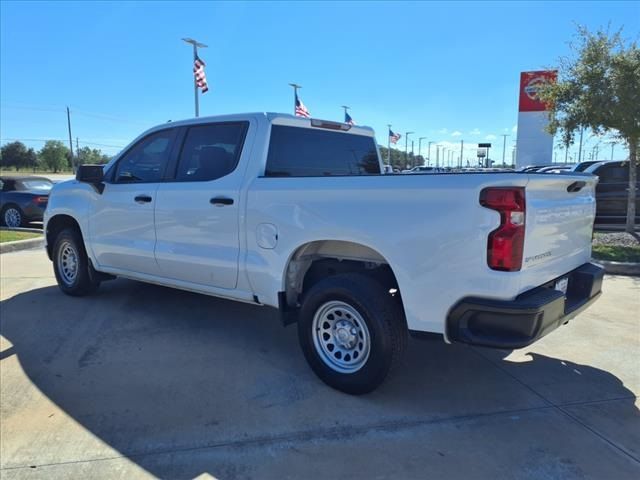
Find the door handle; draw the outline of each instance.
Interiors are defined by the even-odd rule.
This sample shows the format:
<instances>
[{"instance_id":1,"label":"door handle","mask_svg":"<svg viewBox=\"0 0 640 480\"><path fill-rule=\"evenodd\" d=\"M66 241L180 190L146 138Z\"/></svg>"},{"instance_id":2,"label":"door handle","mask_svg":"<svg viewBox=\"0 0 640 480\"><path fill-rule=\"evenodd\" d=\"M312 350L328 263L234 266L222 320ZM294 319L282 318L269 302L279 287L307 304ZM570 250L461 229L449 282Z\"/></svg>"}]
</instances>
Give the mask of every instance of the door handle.
<instances>
[{"instance_id":1,"label":"door handle","mask_svg":"<svg viewBox=\"0 0 640 480\"><path fill-rule=\"evenodd\" d=\"M234 200L230 198L224 197L215 197L210 199L210 203L216 205L232 205L234 202Z\"/></svg>"},{"instance_id":2,"label":"door handle","mask_svg":"<svg viewBox=\"0 0 640 480\"><path fill-rule=\"evenodd\" d=\"M139 195L134 198L134 200L138 203L149 203L152 201L152 197L147 195Z\"/></svg>"}]
</instances>

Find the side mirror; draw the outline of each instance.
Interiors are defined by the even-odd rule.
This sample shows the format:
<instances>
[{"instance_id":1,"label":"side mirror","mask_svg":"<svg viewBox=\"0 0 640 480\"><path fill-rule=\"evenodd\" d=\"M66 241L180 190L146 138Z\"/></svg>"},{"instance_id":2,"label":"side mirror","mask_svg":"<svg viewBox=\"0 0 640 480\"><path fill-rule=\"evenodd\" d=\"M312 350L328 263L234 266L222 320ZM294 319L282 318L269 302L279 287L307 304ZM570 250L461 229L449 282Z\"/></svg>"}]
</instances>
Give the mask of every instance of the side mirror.
<instances>
[{"instance_id":1,"label":"side mirror","mask_svg":"<svg viewBox=\"0 0 640 480\"><path fill-rule=\"evenodd\" d=\"M97 184L102 182L104 178L103 165L81 165L78 169L76 175L76 180L87 183Z\"/></svg>"},{"instance_id":2,"label":"side mirror","mask_svg":"<svg viewBox=\"0 0 640 480\"><path fill-rule=\"evenodd\" d=\"M81 165L78 169L76 173L76 180L80 182L89 183L101 194L104 189L104 183L103 185L104 176L103 165Z\"/></svg>"}]
</instances>

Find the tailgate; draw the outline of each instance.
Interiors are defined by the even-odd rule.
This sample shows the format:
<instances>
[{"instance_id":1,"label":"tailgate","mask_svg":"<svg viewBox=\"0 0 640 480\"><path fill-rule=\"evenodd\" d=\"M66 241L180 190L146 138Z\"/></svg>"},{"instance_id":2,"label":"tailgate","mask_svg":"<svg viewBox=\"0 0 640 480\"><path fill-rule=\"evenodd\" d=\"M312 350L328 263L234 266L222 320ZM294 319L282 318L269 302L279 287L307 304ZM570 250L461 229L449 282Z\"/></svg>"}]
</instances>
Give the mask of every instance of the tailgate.
<instances>
[{"instance_id":1,"label":"tailgate","mask_svg":"<svg viewBox=\"0 0 640 480\"><path fill-rule=\"evenodd\" d=\"M560 276L590 261L593 225L595 214L595 189L597 177L587 174L530 174L526 189L526 222L523 260L521 272L522 276L521 291L536 287Z\"/></svg>"}]
</instances>

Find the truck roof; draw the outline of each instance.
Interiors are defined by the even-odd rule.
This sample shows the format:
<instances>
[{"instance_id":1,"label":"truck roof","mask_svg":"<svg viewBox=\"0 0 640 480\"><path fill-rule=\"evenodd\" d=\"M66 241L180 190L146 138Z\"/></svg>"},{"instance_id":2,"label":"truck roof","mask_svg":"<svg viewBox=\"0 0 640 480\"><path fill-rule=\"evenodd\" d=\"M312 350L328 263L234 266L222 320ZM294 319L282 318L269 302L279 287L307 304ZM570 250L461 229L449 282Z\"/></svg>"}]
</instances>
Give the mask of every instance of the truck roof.
<instances>
[{"instance_id":1,"label":"truck roof","mask_svg":"<svg viewBox=\"0 0 640 480\"><path fill-rule=\"evenodd\" d=\"M355 125L351 126L342 122L338 122L331 120L326 120L300 117L289 114L272 112L251 112L247 113L230 114L193 118L176 121L172 121L155 126L143 133L146 134L159 129L176 126L195 125L214 122L235 121L245 120L250 118L263 117L270 123L274 124L308 128L323 128L322 123L334 125L342 125L343 129L331 128L333 130L360 135L370 136L374 136L374 132L371 127Z\"/></svg>"}]
</instances>

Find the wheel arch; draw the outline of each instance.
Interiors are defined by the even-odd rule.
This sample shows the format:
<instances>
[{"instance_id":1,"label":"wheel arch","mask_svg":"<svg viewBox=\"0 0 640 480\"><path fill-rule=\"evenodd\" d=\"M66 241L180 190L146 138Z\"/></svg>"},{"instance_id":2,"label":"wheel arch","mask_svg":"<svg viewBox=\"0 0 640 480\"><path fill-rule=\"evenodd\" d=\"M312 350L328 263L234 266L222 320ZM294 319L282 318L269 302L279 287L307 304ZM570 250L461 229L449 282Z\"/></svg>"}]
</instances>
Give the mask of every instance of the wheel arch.
<instances>
[{"instance_id":1,"label":"wheel arch","mask_svg":"<svg viewBox=\"0 0 640 480\"><path fill-rule=\"evenodd\" d=\"M84 243L85 241L80 224L77 219L70 215L61 213L55 215L48 219L46 226L45 238L46 240L46 248L49 259L52 259L52 251L53 245L58 234L63 230L67 228L72 228L77 230Z\"/></svg>"},{"instance_id":2,"label":"wheel arch","mask_svg":"<svg viewBox=\"0 0 640 480\"><path fill-rule=\"evenodd\" d=\"M364 273L370 275L391 288L399 289L397 279L389 262L382 254L372 247L356 242L326 239L307 242L294 249L285 266L282 279L282 290L280 294L280 301L281 307L289 310L298 308L301 295L320 278L339 273L353 272Z\"/></svg>"}]
</instances>

